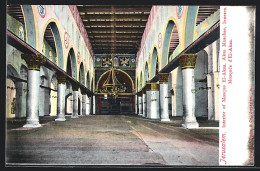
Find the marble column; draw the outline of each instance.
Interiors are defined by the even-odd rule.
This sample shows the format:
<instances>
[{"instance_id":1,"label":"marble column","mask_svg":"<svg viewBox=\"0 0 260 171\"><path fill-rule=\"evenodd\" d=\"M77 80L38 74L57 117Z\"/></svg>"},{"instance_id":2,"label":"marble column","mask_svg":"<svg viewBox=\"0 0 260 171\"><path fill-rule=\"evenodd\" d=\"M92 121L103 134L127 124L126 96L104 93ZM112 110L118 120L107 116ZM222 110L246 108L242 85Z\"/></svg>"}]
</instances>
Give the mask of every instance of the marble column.
<instances>
[{"instance_id":1,"label":"marble column","mask_svg":"<svg viewBox=\"0 0 260 171\"><path fill-rule=\"evenodd\" d=\"M186 128L198 128L199 126L195 116L195 91L194 70L196 62L197 54L185 54L181 56L179 62L181 66L182 70L183 82L183 113L184 117L183 118L183 122L182 126Z\"/></svg>"},{"instance_id":2,"label":"marble column","mask_svg":"<svg viewBox=\"0 0 260 171\"><path fill-rule=\"evenodd\" d=\"M138 114L138 97L136 93L135 98L135 114Z\"/></svg>"},{"instance_id":3,"label":"marble column","mask_svg":"<svg viewBox=\"0 0 260 171\"><path fill-rule=\"evenodd\" d=\"M147 82L146 87L146 96L147 112L147 118L154 119L160 119L159 108L159 84L155 83L153 83Z\"/></svg>"},{"instance_id":4,"label":"marble column","mask_svg":"<svg viewBox=\"0 0 260 171\"><path fill-rule=\"evenodd\" d=\"M208 95L208 120L215 120L214 104L214 78L212 73L208 74L207 75L207 79Z\"/></svg>"},{"instance_id":5,"label":"marble column","mask_svg":"<svg viewBox=\"0 0 260 171\"><path fill-rule=\"evenodd\" d=\"M92 97L92 106L93 112L92 110L93 113L91 114L95 115L96 113L96 99L94 95Z\"/></svg>"},{"instance_id":6,"label":"marble column","mask_svg":"<svg viewBox=\"0 0 260 171\"><path fill-rule=\"evenodd\" d=\"M86 102L87 94L82 91L82 115L85 116L86 116L87 111L86 110Z\"/></svg>"},{"instance_id":7,"label":"marble column","mask_svg":"<svg viewBox=\"0 0 260 171\"><path fill-rule=\"evenodd\" d=\"M41 55L29 54L22 54L22 60L23 58L26 62L28 66L28 74L27 87L28 95L27 93L26 113L26 124L22 127L30 127L32 128L37 127L41 127L41 125L39 122L39 98L40 78L40 66L46 62L46 58Z\"/></svg>"},{"instance_id":8,"label":"marble column","mask_svg":"<svg viewBox=\"0 0 260 171\"><path fill-rule=\"evenodd\" d=\"M91 97L86 96L86 115L90 115L90 99Z\"/></svg>"},{"instance_id":9,"label":"marble column","mask_svg":"<svg viewBox=\"0 0 260 171\"><path fill-rule=\"evenodd\" d=\"M67 120L65 118L65 93L66 87L65 82L66 84L66 79L65 75L61 74L62 73L57 73L57 77L58 85L57 90L58 88L57 99L57 119L56 117L55 121L63 121Z\"/></svg>"},{"instance_id":10,"label":"marble column","mask_svg":"<svg viewBox=\"0 0 260 171\"><path fill-rule=\"evenodd\" d=\"M159 76L160 92L159 91L160 99L160 115L161 121L170 121L169 116L169 100L170 96L169 98L168 85L168 81L169 73L160 73Z\"/></svg>"},{"instance_id":11,"label":"marble column","mask_svg":"<svg viewBox=\"0 0 260 171\"><path fill-rule=\"evenodd\" d=\"M142 116L143 114L142 115L143 111L143 107L142 98L142 93L139 92L138 95L138 116Z\"/></svg>"},{"instance_id":12,"label":"marble column","mask_svg":"<svg viewBox=\"0 0 260 171\"><path fill-rule=\"evenodd\" d=\"M145 86L142 91L142 95L143 109L143 115L141 116L146 117L147 113L146 100L146 93Z\"/></svg>"},{"instance_id":13,"label":"marble column","mask_svg":"<svg viewBox=\"0 0 260 171\"><path fill-rule=\"evenodd\" d=\"M73 105L73 110L71 118L78 118L78 86L77 85L73 85L72 83L72 91L73 89L72 93Z\"/></svg>"}]
</instances>

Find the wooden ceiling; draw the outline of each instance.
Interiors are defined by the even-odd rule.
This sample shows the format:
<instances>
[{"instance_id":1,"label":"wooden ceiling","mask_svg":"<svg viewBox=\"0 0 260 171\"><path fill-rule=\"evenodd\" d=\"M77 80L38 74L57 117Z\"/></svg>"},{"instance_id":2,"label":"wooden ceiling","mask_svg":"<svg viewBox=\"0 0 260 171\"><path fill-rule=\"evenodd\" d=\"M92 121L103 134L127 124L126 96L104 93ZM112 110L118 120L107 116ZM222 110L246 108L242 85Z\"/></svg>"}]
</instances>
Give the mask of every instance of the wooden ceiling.
<instances>
[{"instance_id":1,"label":"wooden ceiling","mask_svg":"<svg viewBox=\"0 0 260 171\"><path fill-rule=\"evenodd\" d=\"M88 34L95 55L96 54L109 54L113 53L120 54L136 54L140 47L141 40L150 12L152 6L141 6L143 5L135 6L121 6L114 5L116 6L82 5L77 5L78 10L81 18Z\"/></svg>"}]
</instances>

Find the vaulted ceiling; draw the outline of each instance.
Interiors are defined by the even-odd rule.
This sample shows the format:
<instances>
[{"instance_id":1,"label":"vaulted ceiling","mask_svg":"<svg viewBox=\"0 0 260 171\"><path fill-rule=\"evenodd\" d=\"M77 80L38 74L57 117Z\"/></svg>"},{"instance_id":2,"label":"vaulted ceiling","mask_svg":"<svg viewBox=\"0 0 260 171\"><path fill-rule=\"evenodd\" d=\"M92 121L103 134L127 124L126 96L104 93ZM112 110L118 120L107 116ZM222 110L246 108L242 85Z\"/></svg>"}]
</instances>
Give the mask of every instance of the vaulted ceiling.
<instances>
[{"instance_id":1,"label":"vaulted ceiling","mask_svg":"<svg viewBox=\"0 0 260 171\"><path fill-rule=\"evenodd\" d=\"M140 47L141 40L150 12L152 6L121 6L123 5L117 6L118 5L112 6L88 5L77 5L78 10L91 42L94 54L108 54L112 53L121 54L136 54Z\"/></svg>"}]
</instances>

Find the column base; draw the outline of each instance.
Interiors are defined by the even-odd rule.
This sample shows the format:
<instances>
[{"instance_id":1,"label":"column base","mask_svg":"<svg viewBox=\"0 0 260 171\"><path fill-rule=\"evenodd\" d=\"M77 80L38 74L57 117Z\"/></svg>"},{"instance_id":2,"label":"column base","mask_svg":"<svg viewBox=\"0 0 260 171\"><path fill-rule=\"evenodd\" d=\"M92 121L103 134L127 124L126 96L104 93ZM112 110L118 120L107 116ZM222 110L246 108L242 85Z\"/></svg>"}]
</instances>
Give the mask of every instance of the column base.
<instances>
[{"instance_id":1,"label":"column base","mask_svg":"<svg viewBox=\"0 0 260 171\"><path fill-rule=\"evenodd\" d=\"M66 119L64 118L59 118L55 119L55 121L66 121Z\"/></svg>"},{"instance_id":2,"label":"column base","mask_svg":"<svg viewBox=\"0 0 260 171\"><path fill-rule=\"evenodd\" d=\"M182 127L190 129L195 128L199 128L199 126L198 122L189 122L182 124Z\"/></svg>"},{"instance_id":3,"label":"column base","mask_svg":"<svg viewBox=\"0 0 260 171\"><path fill-rule=\"evenodd\" d=\"M25 128L33 128L42 127L42 125L40 124L26 124L22 126Z\"/></svg>"},{"instance_id":4,"label":"column base","mask_svg":"<svg viewBox=\"0 0 260 171\"><path fill-rule=\"evenodd\" d=\"M161 122L169 122L171 120L168 118L163 118L165 119L161 119Z\"/></svg>"},{"instance_id":5,"label":"column base","mask_svg":"<svg viewBox=\"0 0 260 171\"><path fill-rule=\"evenodd\" d=\"M141 116L145 118L146 116L146 114L144 114Z\"/></svg>"},{"instance_id":6,"label":"column base","mask_svg":"<svg viewBox=\"0 0 260 171\"><path fill-rule=\"evenodd\" d=\"M71 118L78 118L78 116L71 116Z\"/></svg>"},{"instance_id":7,"label":"column base","mask_svg":"<svg viewBox=\"0 0 260 171\"><path fill-rule=\"evenodd\" d=\"M142 116L144 115L139 113L138 116Z\"/></svg>"}]
</instances>

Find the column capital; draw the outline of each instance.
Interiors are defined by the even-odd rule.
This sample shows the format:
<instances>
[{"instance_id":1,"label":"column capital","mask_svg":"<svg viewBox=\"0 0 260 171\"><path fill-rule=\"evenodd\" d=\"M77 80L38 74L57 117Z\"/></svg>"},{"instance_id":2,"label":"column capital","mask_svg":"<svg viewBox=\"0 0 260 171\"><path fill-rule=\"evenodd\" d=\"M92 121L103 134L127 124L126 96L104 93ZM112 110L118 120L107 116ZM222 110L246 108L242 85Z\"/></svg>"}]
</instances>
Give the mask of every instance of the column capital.
<instances>
[{"instance_id":1,"label":"column capital","mask_svg":"<svg viewBox=\"0 0 260 171\"><path fill-rule=\"evenodd\" d=\"M65 84L66 82L66 76L65 75L61 73L57 73L57 78L58 84Z\"/></svg>"},{"instance_id":2,"label":"column capital","mask_svg":"<svg viewBox=\"0 0 260 171\"><path fill-rule=\"evenodd\" d=\"M45 57L41 55L29 54L21 54L22 60L23 58L26 62L28 66L28 70L38 70L38 71L40 70L40 66L45 63L47 62L45 61L47 61Z\"/></svg>"},{"instance_id":3,"label":"column capital","mask_svg":"<svg viewBox=\"0 0 260 171\"><path fill-rule=\"evenodd\" d=\"M159 78L159 83L161 83L159 84L168 83L169 73L160 73L158 74Z\"/></svg>"},{"instance_id":4,"label":"column capital","mask_svg":"<svg viewBox=\"0 0 260 171\"><path fill-rule=\"evenodd\" d=\"M185 54L181 55L181 56L179 60L179 64L180 63L182 69L191 68L195 68L196 62L197 54Z\"/></svg>"},{"instance_id":5,"label":"column capital","mask_svg":"<svg viewBox=\"0 0 260 171\"><path fill-rule=\"evenodd\" d=\"M147 82L146 89L146 91L158 91L159 89L159 84L151 82Z\"/></svg>"}]
</instances>

